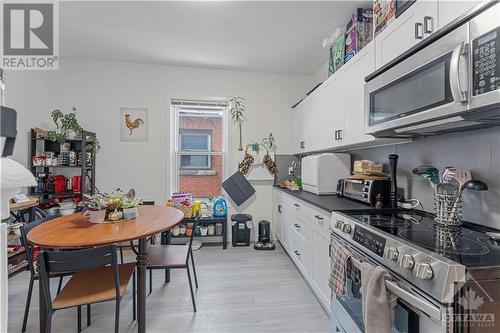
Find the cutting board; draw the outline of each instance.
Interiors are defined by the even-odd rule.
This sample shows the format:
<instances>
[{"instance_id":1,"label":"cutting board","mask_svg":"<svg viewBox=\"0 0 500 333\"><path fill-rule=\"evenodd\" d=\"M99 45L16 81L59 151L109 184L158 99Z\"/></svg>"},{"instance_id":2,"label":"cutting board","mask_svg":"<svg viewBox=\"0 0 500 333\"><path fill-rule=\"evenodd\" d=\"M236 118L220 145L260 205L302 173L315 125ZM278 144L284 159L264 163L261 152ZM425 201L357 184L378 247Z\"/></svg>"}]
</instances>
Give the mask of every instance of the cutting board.
<instances>
[{"instance_id":1,"label":"cutting board","mask_svg":"<svg viewBox=\"0 0 500 333\"><path fill-rule=\"evenodd\" d=\"M357 175L352 175L348 177L348 179L363 180L387 180L391 178L387 176L363 175L361 174L355 174Z\"/></svg>"}]
</instances>

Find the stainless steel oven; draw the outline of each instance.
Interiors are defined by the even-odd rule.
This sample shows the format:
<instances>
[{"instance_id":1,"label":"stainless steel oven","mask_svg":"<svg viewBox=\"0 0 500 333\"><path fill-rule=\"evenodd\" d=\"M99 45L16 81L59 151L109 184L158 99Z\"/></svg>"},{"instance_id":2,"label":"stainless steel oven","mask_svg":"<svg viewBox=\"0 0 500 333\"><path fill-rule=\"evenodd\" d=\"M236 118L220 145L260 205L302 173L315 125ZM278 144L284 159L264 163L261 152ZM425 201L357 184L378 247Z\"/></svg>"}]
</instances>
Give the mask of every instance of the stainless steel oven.
<instances>
[{"instance_id":1,"label":"stainless steel oven","mask_svg":"<svg viewBox=\"0 0 500 333\"><path fill-rule=\"evenodd\" d=\"M436 333L447 332L450 327L448 323L441 320L450 309L424 296L419 294L403 281L398 279L397 276L393 276L393 280L387 283L387 288L393 293L398 296L398 302L394 310L394 324L392 333L407 333L430 332ZM353 246L348 243L332 232L331 237L332 247L338 242L347 247L353 256L348 265L348 279L347 284L348 296L344 298L335 295L331 302L331 310L338 322L345 332L354 333L361 333L365 331L362 314L362 304L361 287L362 283L360 270L361 262L365 262L375 266L379 264Z\"/></svg>"},{"instance_id":2,"label":"stainless steel oven","mask_svg":"<svg viewBox=\"0 0 500 333\"><path fill-rule=\"evenodd\" d=\"M375 136L385 137L408 137L433 134L466 128L481 127L500 124L500 19L500 4L496 3L464 22L458 22L456 26L437 39L433 38L429 44L393 63L370 76L365 86L365 116L366 132Z\"/></svg>"}]
</instances>

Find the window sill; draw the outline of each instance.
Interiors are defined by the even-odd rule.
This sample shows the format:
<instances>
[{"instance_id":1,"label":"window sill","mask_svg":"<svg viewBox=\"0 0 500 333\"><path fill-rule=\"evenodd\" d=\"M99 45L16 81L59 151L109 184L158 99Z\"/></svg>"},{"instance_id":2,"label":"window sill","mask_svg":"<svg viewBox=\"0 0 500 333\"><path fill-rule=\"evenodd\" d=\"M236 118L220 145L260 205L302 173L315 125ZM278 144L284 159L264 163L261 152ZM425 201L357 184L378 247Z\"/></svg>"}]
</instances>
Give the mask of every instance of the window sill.
<instances>
[{"instance_id":1,"label":"window sill","mask_svg":"<svg viewBox=\"0 0 500 333\"><path fill-rule=\"evenodd\" d=\"M179 171L179 175L182 176L214 176L216 175L216 171L214 170L204 170L194 169L192 170L182 169L180 170Z\"/></svg>"}]
</instances>

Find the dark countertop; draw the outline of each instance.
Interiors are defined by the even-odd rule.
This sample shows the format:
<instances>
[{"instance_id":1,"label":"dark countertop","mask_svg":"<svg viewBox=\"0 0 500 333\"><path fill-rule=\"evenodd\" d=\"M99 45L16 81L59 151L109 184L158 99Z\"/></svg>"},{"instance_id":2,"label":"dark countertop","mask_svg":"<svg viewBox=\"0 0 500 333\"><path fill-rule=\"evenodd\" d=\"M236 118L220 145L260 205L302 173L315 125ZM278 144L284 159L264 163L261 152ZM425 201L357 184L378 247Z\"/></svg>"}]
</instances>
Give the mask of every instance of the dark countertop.
<instances>
[{"instance_id":1,"label":"dark countertop","mask_svg":"<svg viewBox=\"0 0 500 333\"><path fill-rule=\"evenodd\" d=\"M274 188L292 196L296 198L304 201L328 212L337 211L341 212L345 211L363 209L370 208L371 206L350 199L337 197L336 195L317 195L307 192L301 190L299 191L292 191L285 189L283 189L278 186L274 186Z\"/></svg>"}]
</instances>

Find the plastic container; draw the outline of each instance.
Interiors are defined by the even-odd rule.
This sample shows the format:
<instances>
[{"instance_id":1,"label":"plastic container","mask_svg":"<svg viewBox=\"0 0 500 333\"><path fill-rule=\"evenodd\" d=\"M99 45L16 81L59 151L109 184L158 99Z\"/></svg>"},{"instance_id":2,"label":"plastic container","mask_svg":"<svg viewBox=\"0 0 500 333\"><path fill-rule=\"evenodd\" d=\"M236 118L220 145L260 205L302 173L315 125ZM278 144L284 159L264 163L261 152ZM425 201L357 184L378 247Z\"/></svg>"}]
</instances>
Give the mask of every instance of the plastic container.
<instances>
[{"instance_id":1,"label":"plastic container","mask_svg":"<svg viewBox=\"0 0 500 333\"><path fill-rule=\"evenodd\" d=\"M208 228L206 226L202 226L201 228L200 226L200 235L203 236L207 236L208 232Z\"/></svg>"}]
</instances>

